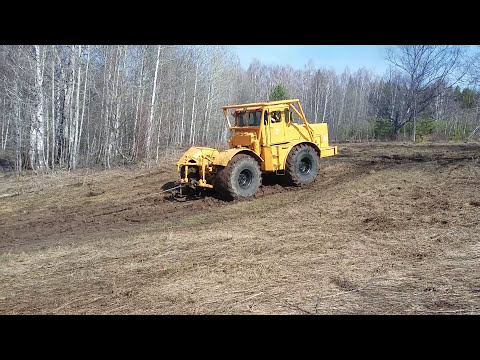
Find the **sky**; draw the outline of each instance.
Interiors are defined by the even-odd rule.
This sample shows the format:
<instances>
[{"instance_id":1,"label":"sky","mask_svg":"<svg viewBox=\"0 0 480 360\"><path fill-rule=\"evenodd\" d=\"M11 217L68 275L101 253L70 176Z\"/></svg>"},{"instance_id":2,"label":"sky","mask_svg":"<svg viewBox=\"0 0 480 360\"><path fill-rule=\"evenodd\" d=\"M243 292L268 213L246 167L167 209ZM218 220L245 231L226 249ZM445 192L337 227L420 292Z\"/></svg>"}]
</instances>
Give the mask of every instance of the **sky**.
<instances>
[{"instance_id":1,"label":"sky","mask_svg":"<svg viewBox=\"0 0 480 360\"><path fill-rule=\"evenodd\" d=\"M338 75L343 72L347 66L353 72L362 67L364 67L379 75L383 75L389 65L385 59L386 49L392 45L235 45L236 50L239 57L241 66L246 70L254 58L266 65L290 65L296 69L303 69L311 58L315 67L324 67L328 69L333 68Z\"/></svg>"}]
</instances>

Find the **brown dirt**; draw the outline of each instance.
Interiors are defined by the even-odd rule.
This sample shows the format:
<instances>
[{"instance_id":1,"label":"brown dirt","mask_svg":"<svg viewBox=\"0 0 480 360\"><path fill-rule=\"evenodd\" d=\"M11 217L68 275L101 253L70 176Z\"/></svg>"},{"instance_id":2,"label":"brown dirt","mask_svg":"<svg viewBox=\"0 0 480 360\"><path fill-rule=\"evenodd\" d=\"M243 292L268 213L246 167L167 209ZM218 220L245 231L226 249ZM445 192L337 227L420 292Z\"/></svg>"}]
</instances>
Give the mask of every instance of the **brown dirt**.
<instances>
[{"instance_id":1,"label":"brown dirt","mask_svg":"<svg viewBox=\"0 0 480 360\"><path fill-rule=\"evenodd\" d=\"M480 143L372 143L339 145L339 156L323 159L316 183L304 188L286 187L278 177L266 176L258 194L250 200L226 202L212 196L178 203L162 192L176 177L175 156L151 168L129 168L104 171L79 171L17 177L6 173L0 175L0 313L5 314L133 314L397 314L480 313Z\"/></svg>"}]
</instances>

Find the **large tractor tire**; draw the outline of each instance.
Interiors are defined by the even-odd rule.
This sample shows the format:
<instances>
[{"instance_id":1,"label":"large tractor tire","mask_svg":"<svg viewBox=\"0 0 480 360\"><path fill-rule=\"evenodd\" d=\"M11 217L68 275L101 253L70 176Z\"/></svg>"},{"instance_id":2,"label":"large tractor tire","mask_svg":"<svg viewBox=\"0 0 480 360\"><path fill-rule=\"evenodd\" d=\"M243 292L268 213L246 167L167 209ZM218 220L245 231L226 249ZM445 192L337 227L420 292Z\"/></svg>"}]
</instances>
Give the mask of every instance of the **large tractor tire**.
<instances>
[{"instance_id":1,"label":"large tractor tire","mask_svg":"<svg viewBox=\"0 0 480 360\"><path fill-rule=\"evenodd\" d=\"M254 158L245 154L236 154L230 161L227 166L218 172L215 180L214 189L221 195L228 199L240 199L252 196L257 192L261 184L262 178L260 166Z\"/></svg>"},{"instance_id":2,"label":"large tractor tire","mask_svg":"<svg viewBox=\"0 0 480 360\"><path fill-rule=\"evenodd\" d=\"M285 173L289 183L295 186L300 186L312 183L316 178L319 168L319 157L316 151L313 147L306 144L301 144L294 147L287 156Z\"/></svg>"}]
</instances>

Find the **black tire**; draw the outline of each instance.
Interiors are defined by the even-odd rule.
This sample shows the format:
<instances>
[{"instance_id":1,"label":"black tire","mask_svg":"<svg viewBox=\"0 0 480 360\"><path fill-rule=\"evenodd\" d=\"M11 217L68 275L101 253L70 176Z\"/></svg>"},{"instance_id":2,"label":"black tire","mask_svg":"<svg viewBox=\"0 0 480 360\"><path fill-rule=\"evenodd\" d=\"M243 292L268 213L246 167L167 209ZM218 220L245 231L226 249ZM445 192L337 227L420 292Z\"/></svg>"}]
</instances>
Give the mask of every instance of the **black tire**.
<instances>
[{"instance_id":1,"label":"black tire","mask_svg":"<svg viewBox=\"0 0 480 360\"><path fill-rule=\"evenodd\" d=\"M253 196L258 190L261 184L262 178L260 166L254 158L245 154L238 154L231 159L227 166L218 172L215 180L214 189L221 195L228 199L240 199Z\"/></svg>"},{"instance_id":2,"label":"black tire","mask_svg":"<svg viewBox=\"0 0 480 360\"><path fill-rule=\"evenodd\" d=\"M301 144L294 147L290 152L287 158L285 171L289 184L296 186L300 186L312 183L315 179L318 173L319 165L319 156L314 148L306 144Z\"/></svg>"}]
</instances>

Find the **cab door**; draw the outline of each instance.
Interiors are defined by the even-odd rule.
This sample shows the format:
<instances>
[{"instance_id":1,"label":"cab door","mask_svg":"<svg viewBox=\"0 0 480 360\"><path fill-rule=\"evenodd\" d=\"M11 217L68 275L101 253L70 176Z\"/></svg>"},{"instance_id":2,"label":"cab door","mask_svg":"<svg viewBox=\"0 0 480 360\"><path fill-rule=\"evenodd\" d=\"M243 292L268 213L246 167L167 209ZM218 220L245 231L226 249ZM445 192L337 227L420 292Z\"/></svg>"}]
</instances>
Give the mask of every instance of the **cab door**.
<instances>
[{"instance_id":1,"label":"cab door","mask_svg":"<svg viewBox=\"0 0 480 360\"><path fill-rule=\"evenodd\" d=\"M269 119L270 141L271 145L285 142L285 118L284 111L276 110L278 111L269 111Z\"/></svg>"}]
</instances>

